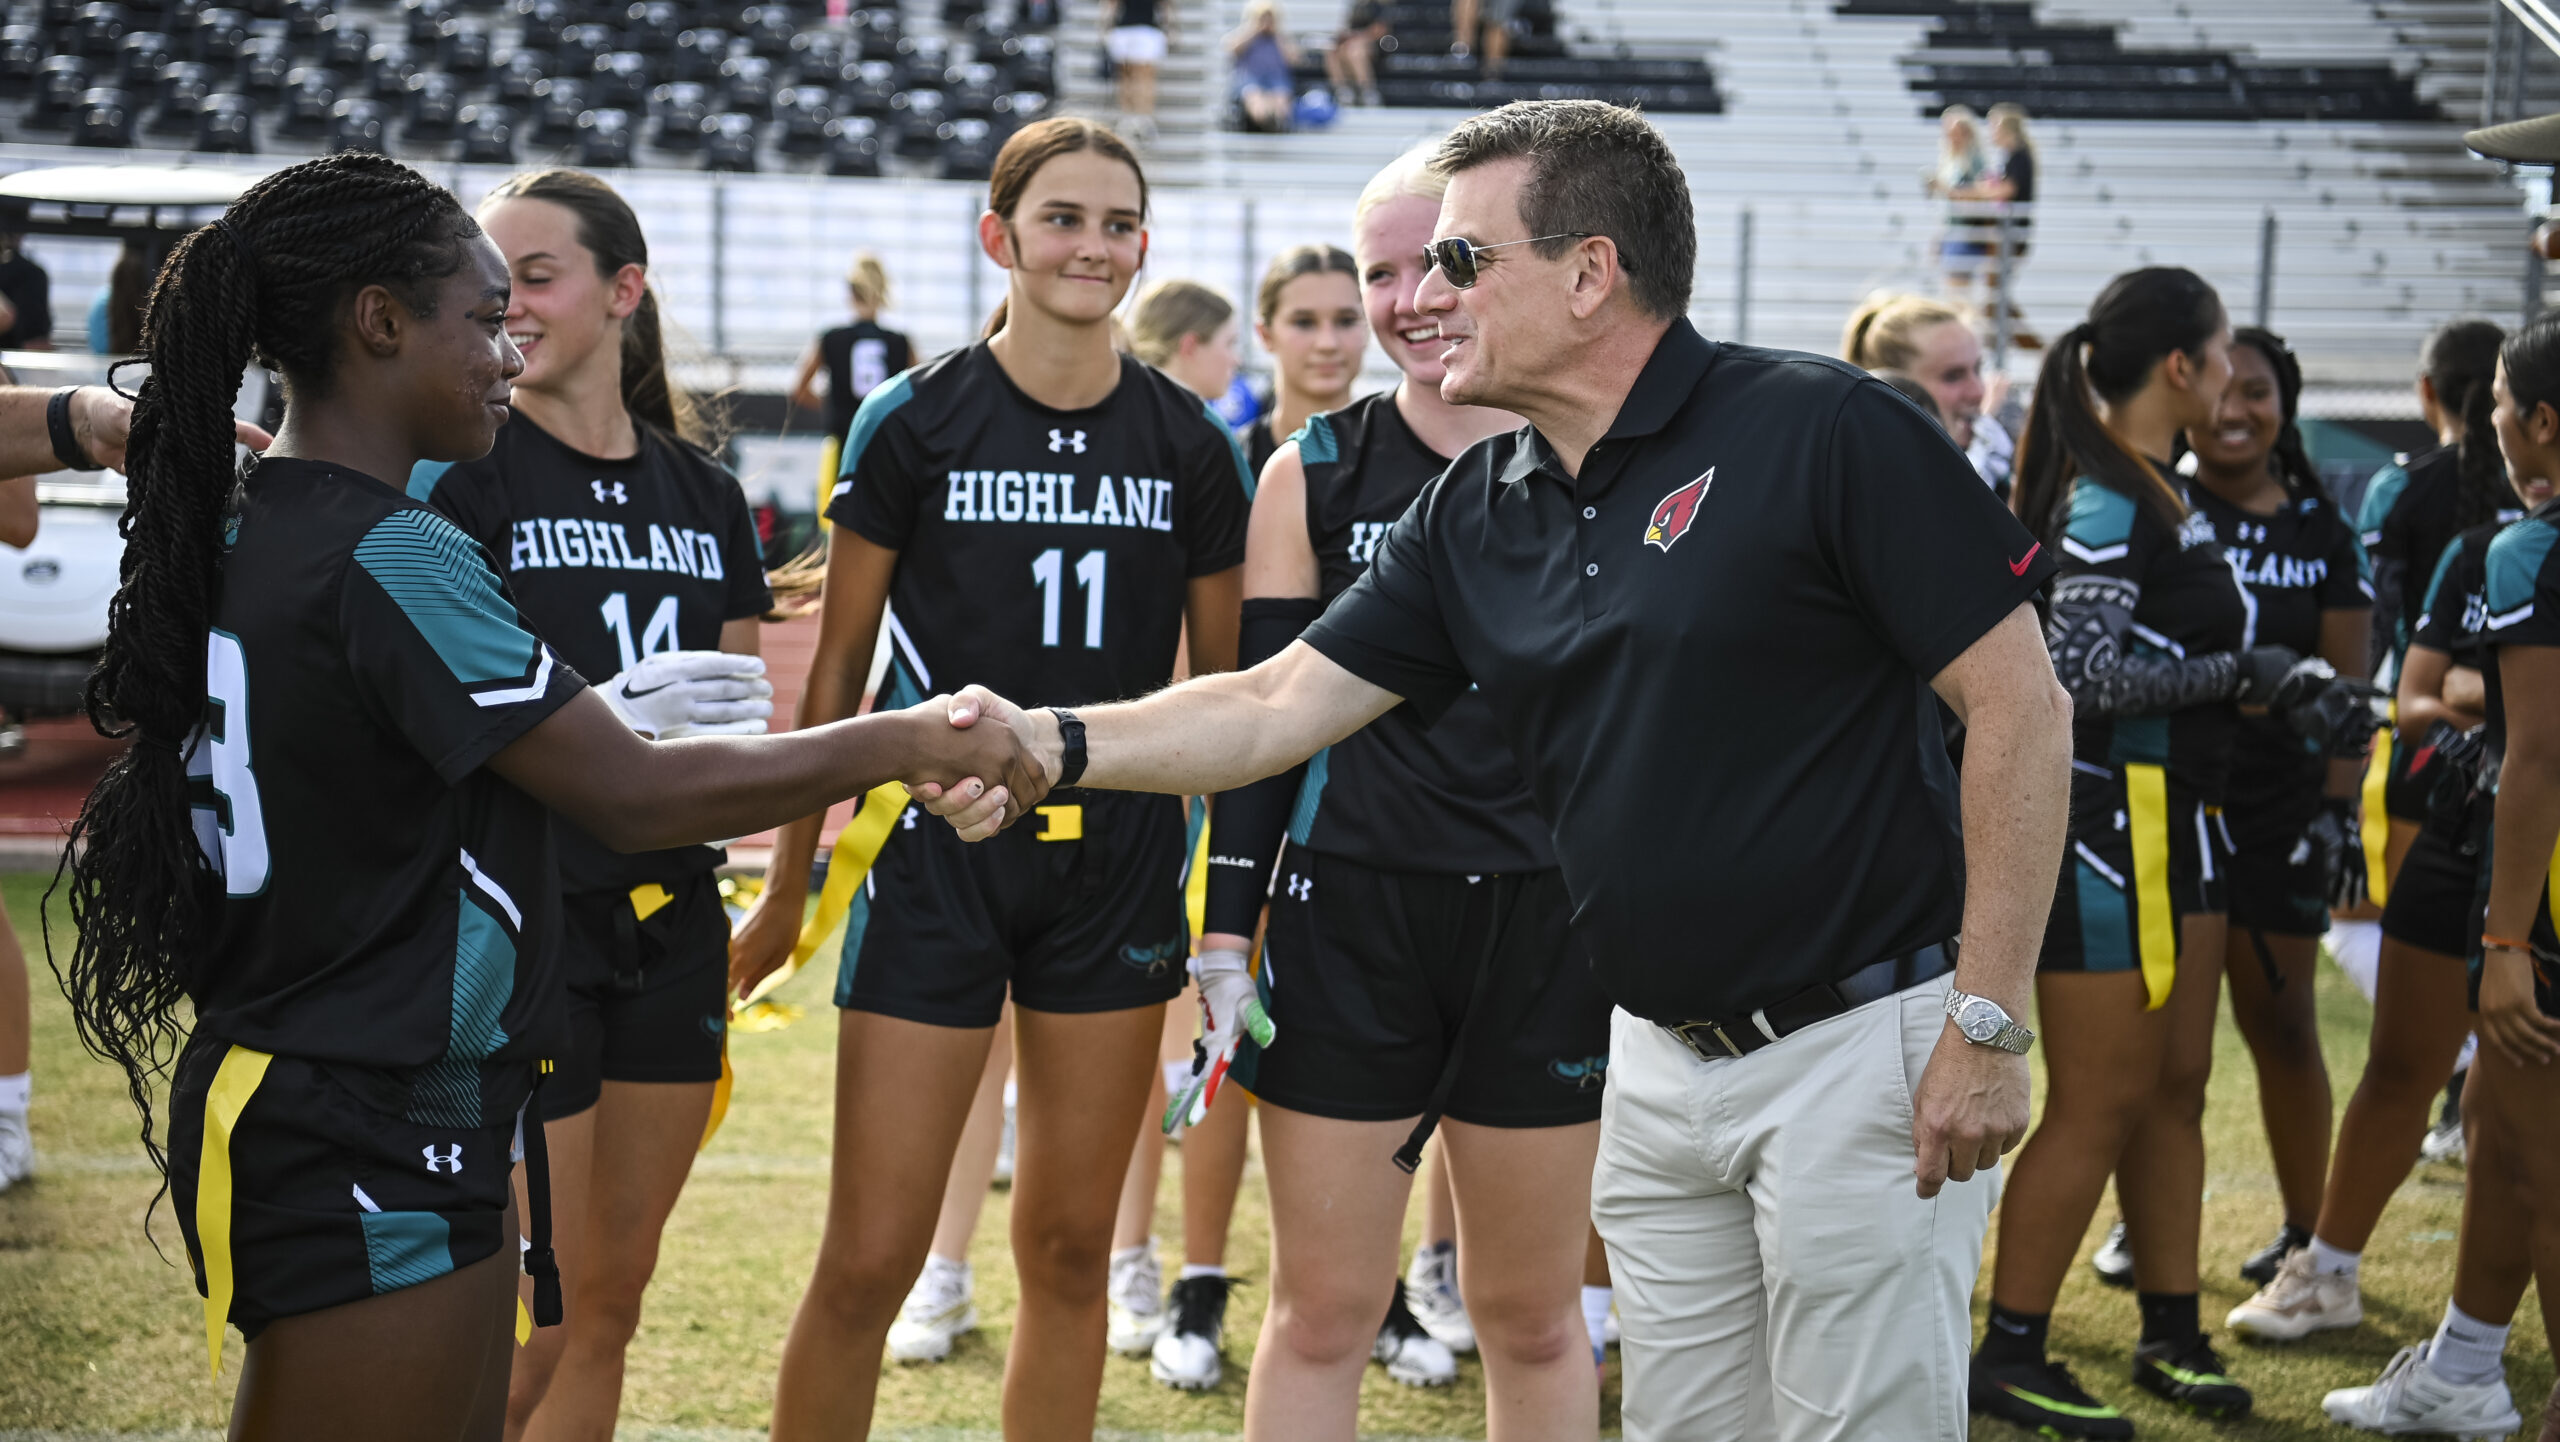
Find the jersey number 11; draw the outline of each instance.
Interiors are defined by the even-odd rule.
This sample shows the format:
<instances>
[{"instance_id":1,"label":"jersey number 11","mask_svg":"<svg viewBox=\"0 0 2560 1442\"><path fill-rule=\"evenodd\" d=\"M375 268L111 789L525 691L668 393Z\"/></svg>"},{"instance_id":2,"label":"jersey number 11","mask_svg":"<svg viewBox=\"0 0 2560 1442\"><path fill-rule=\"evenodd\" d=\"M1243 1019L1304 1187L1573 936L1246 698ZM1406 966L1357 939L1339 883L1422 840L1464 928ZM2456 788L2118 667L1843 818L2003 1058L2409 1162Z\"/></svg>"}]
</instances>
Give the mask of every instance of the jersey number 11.
<instances>
[{"instance_id":1,"label":"jersey number 11","mask_svg":"<svg viewBox=\"0 0 2560 1442\"><path fill-rule=\"evenodd\" d=\"M1076 583L1085 593L1085 649L1102 649L1105 599L1106 553L1098 548L1088 552L1076 562L1073 573ZM1032 564L1031 571L1042 592L1042 646L1059 647L1064 574L1062 549L1052 548L1041 553Z\"/></svg>"}]
</instances>

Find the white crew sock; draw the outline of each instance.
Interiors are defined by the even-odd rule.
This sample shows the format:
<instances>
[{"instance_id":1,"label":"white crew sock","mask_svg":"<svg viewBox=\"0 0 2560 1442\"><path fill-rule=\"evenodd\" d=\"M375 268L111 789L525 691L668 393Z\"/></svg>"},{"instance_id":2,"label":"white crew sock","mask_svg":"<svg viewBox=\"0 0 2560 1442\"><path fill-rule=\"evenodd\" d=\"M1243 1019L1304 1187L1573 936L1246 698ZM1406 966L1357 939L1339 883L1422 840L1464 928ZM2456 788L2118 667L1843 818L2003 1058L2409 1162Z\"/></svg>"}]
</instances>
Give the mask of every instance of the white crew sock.
<instances>
[{"instance_id":1,"label":"white crew sock","mask_svg":"<svg viewBox=\"0 0 2560 1442\"><path fill-rule=\"evenodd\" d=\"M1153 1250L1156 1240L1151 1236L1144 1241L1125 1248L1117 1249L1110 1254L1110 1261L1116 1264L1126 1259L1133 1259L1145 1256Z\"/></svg>"},{"instance_id":2,"label":"white crew sock","mask_svg":"<svg viewBox=\"0 0 2560 1442\"><path fill-rule=\"evenodd\" d=\"M2428 1351L2428 1367L2445 1380L2462 1386L2482 1386L2495 1381L2503 1381L2503 1352L2510 1330L2509 1325L2494 1325L2470 1316L2457 1305L2449 1301L2442 1323Z\"/></svg>"},{"instance_id":3,"label":"white crew sock","mask_svg":"<svg viewBox=\"0 0 2560 1442\"><path fill-rule=\"evenodd\" d=\"M929 1252L927 1263L929 1267L938 1263L944 1268L957 1270L966 1274L969 1270L968 1265L964 1260L945 1256L937 1252Z\"/></svg>"},{"instance_id":4,"label":"white crew sock","mask_svg":"<svg viewBox=\"0 0 2560 1442\"><path fill-rule=\"evenodd\" d=\"M2319 1274L2344 1276L2352 1280L2359 1278L2361 1253L2341 1250L2315 1235L2309 1244L2312 1268Z\"/></svg>"},{"instance_id":5,"label":"white crew sock","mask_svg":"<svg viewBox=\"0 0 2560 1442\"><path fill-rule=\"evenodd\" d=\"M2370 1003L2375 997L2378 983L2378 958L2382 935L2379 921L2334 921L2326 937L2331 958Z\"/></svg>"},{"instance_id":6,"label":"white crew sock","mask_svg":"<svg viewBox=\"0 0 2560 1442\"><path fill-rule=\"evenodd\" d=\"M1587 1332L1596 1362L1603 1359L1605 1352L1605 1324L1612 1305L1614 1293L1613 1287L1584 1285L1581 1289L1581 1304Z\"/></svg>"},{"instance_id":7,"label":"white crew sock","mask_svg":"<svg viewBox=\"0 0 2560 1442\"><path fill-rule=\"evenodd\" d=\"M21 1072L13 1075L0 1076L0 1111L22 1113L30 1109L31 1073Z\"/></svg>"},{"instance_id":8,"label":"white crew sock","mask_svg":"<svg viewBox=\"0 0 2560 1442\"><path fill-rule=\"evenodd\" d=\"M1228 1274L1224 1265L1186 1264L1179 1271L1177 1280L1189 1280L1200 1277L1210 1277L1225 1278Z\"/></svg>"}]
</instances>

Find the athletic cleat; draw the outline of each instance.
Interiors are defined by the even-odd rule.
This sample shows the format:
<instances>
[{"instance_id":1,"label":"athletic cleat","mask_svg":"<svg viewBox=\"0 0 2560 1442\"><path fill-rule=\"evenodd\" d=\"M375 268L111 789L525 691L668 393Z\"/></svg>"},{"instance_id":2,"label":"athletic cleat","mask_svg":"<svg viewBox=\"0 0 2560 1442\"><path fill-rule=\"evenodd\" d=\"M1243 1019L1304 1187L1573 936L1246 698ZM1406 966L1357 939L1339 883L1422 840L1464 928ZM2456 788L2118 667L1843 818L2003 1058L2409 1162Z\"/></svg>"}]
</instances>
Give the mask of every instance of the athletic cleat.
<instances>
[{"instance_id":1,"label":"athletic cleat","mask_svg":"<svg viewBox=\"0 0 2560 1442\"><path fill-rule=\"evenodd\" d=\"M2422 1160L2441 1165L2464 1166L2466 1158L2466 1142L2459 1114L2447 1112L2429 1131L2422 1140L2420 1154Z\"/></svg>"},{"instance_id":2,"label":"athletic cleat","mask_svg":"<svg viewBox=\"0 0 2560 1442\"><path fill-rule=\"evenodd\" d=\"M2134 1425L2117 1410L2084 1392L2063 1363L2052 1361L1992 1365L1976 1354L1970 1367L1969 1405L1972 1412L2011 1422L2050 1438L2129 1439L2135 1436Z\"/></svg>"},{"instance_id":3,"label":"athletic cleat","mask_svg":"<svg viewBox=\"0 0 2560 1442\"><path fill-rule=\"evenodd\" d=\"M1180 1279L1173 1284L1168 1307L1170 1320L1152 1346L1150 1371L1157 1381L1181 1390L1199 1391L1217 1387L1222 1379L1222 1346L1225 1311L1235 1280L1223 1276L1205 1275Z\"/></svg>"},{"instance_id":4,"label":"athletic cleat","mask_svg":"<svg viewBox=\"0 0 2560 1442\"><path fill-rule=\"evenodd\" d=\"M2293 1341L2320 1331L2355 1327L2363 1318L2359 1284L2355 1277L2316 1271L2308 1246L2285 1258L2273 1280L2227 1315L2226 1326L2235 1333L2259 1341Z\"/></svg>"},{"instance_id":5,"label":"athletic cleat","mask_svg":"<svg viewBox=\"0 0 2560 1442\"><path fill-rule=\"evenodd\" d=\"M1478 1343L1458 1291L1453 1243L1444 1242L1417 1248L1403 1285L1406 1303L1425 1331L1454 1354L1473 1353Z\"/></svg>"},{"instance_id":6,"label":"athletic cleat","mask_svg":"<svg viewBox=\"0 0 2560 1442\"><path fill-rule=\"evenodd\" d=\"M2253 1405L2252 1393L2229 1377L2205 1334L2181 1341L2146 1343L2136 1347L2131 1379L2145 1390L2207 1416L2225 1418L2247 1415Z\"/></svg>"},{"instance_id":7,"label":"athletic cleat","mask_svg":"<svg viewBox=\"0 0 2560 1442\"><path fill-rule=\"evenodd\" d=\"M1108 1312L1107 1345L1111 1351L1130 1356L1148 1355L1165 1327L1162 1274L1151 1237L1143 1244L1111 1255L1107 1290Z\"/></svg>"},{"instance_id":8,"label":"athletic cleat","mask_svg":"<svg viewBox=\"0 0 2560 1442\"><path fill-rule=\"evenodd\" d=\"M901 1363L940 1362L948 1357L957 1338L975 1328L978 1320L973 1303L973 1277L969 1266L931 1254L887 1336L889 1356Z\"/></svg>"},{"instance_id":9,"label":"athletic cleat","mask_svg":"<svg viewBox=\"0 0 2560 1442\"><path fill-rule=\"evenodd\" d=\"M2134 1281L2134 1264L2125 1222L2119 1220L2113 1224L2105 1240L2091 1259L2091 1264L2101 1282L2114 1287L2130 1288Z\"/></svg>"},{"instance_id":10,"label":"athletic cleat","mask_svg":"<svg viewBox=\"0 0 2560 1442\"><path fill-rule=\"evenodd\" d=\"M2402 1348L2373 1385L2332 1390L2323 1398L2323 1411L2334 1423L2391 1436L2422 1435L2475 1439L2505 1438L2523 1424L2503 1379L2471 1387L2448 1381L2435 1372L2427 1362L2428 1343Z\"/></svg>"},{"instance_id":11,"label":"athletic cleat","mask_svg":"<svg viewBox=\"0 0 2560 1442\"><path fill-rule=\"evenodd\" d=\"M1449 1348L1429 1334L1406 1304L1402 1287L1397 1288L1373 1348L1373 1360L1385 1365L1391 1379L1408 1386L1431 1387L1450 1385L1457 1377L1457 1363Z\"/></svg>"},{"instance_id":12,"label":"athletic cleat","mask_svg":"<svg viewBox=\"0 0 2560 1442\"><path fill-rule=\"evenodd\" d=\"M0 1111L0 1193L9 1190L15 1183L31 1179L34 1173L34 1156L26 1111Z\"/></svg>"},{"instance_id":13,"label":"athletic cleat","mask_svg":"<svg viewBox=\"0 0 2560 1442\"><path fill-rule=\"evenodd\" d=\"M2286 1222L2267 1246L2244 1262L2238 1270L2242 1278L2261 1286L2273 1281L2286 1257L2309 1246L2311 1236L2305 1229Z\"/></svg>"}]
</instances>

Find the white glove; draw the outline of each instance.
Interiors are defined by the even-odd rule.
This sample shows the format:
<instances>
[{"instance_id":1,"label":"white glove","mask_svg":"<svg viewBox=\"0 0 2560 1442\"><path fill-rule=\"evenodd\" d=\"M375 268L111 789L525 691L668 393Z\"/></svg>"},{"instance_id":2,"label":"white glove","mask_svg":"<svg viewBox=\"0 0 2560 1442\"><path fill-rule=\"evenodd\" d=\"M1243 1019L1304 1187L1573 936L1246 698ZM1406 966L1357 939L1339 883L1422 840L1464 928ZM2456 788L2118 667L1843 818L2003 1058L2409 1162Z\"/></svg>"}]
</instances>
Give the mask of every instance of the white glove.
<instances>
[{"instance_id":1,"label":"white glove","mask_svg":"<svg viewBox=\"0 0 2560 1442\"><path fill-rule=\"evenodd\" d=\"M676 651L650 655L597 688L614 713L635 732L665 740L695 735L764 733L772 710L772 685L764 679L765 664L760 657L712 651Z\"/></svg>"},{"instance_id":2,"label":"white glove","mask_svg":"<svg viewBox=\"0 0 2560 1442\"><path fill-rule=\"evenodd\" d=\"M1185 1124L1196 1125L1205 1120L1208 1108L1221 1085L1243 1036L1249 1032L1260 1046L1270 1047L1277 1032L1263 1005L1245 953L1234 949L1210 950L1191 958L1190 971L1197 981L1202 1015L1202 1035L1196 1043L1190 1084L1172 1099L1163 1119L1163 1130L1169 1135Z\"/></svg>"}]
</instances>

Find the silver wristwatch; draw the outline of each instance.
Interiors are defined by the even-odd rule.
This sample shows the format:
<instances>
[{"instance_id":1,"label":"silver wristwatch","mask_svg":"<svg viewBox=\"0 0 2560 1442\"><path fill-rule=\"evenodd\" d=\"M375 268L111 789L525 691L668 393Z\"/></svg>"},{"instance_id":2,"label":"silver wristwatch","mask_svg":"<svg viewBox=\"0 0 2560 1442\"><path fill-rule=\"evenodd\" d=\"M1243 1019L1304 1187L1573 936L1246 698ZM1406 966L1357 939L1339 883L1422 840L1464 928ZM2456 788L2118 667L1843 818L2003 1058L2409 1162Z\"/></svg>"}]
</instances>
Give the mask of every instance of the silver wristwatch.
<instances>
[{"instance_id":1,"label":"silver wristwatch","mask_svg":"<svg viewBox=\"0 0 2560 1442\"><path fill-rule=\"evenodd\" d=\"M1950 989L1945 1004L1945 1013L1969 1042L2019 1054L2027 1053L2035 1038L2035 1032L2017 1022L1997 1003L1982 997Z\"/></svg>"}]
</instances>

